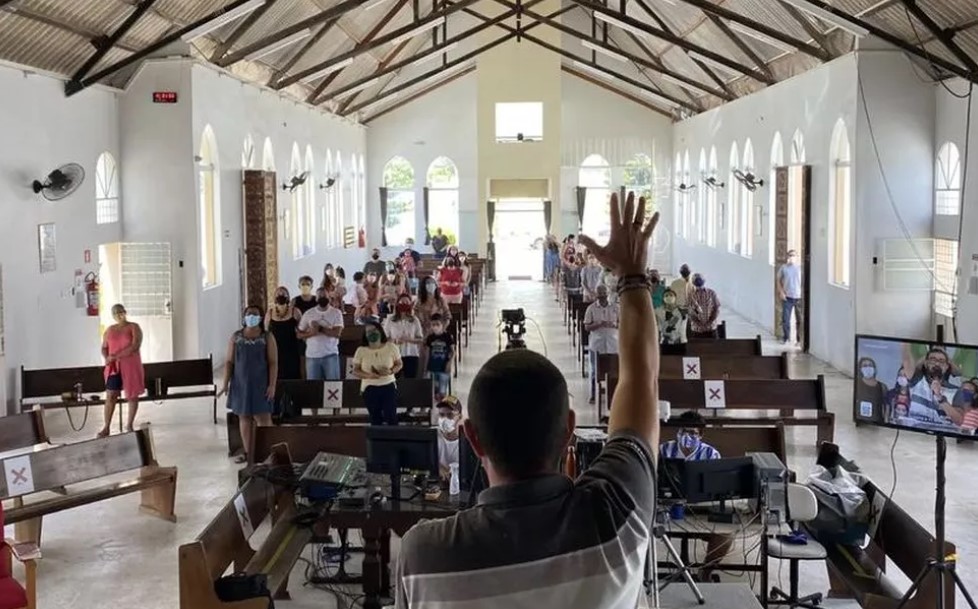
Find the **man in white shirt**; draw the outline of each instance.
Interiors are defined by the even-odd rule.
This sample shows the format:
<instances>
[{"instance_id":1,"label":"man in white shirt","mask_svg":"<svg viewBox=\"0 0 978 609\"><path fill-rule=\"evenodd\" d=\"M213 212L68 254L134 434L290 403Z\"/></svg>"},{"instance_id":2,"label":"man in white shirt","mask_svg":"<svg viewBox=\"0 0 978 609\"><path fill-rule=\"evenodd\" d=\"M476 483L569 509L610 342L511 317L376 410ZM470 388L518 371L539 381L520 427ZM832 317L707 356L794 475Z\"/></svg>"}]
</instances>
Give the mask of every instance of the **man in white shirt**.
<instances>
[{"instance_id":1,"label":"man in white shirt","mask_svg":"<svg viewBox=\"0 0 978 609\"><path fill-rule=\"evenodd\" d=\"M589 403L593 404L595 400L597 379L596 368L598 354L618 353L618 336L619 306L608 301L608 288L602 284L597 286L596 291L597 300L586 308L583 324L585 328L589 333L589 343L588 347L591 373L590 396Z\"/></svg>"},{"instance_id":2,"label":"man in white shirt","mask_svg":"<svg viewBox=\"0 0 978 609\"><path fill-rule=\"evenodd\" d=\"M686 308L688 303L689 296L693 289L690 280L691 271L687 264L683 264L680 269L680 277L674 280L669 287L676 293L676 304L681 308Z\"/></svg>"},{"instance_id":3,"label":"man in white shirt","mask_svg":"<svg viewBox=\"0 0 978 609\"><path fill-rule=\"evenodd\" d=\"M306 341L306 378L309 380L340 381L339 341L343 327L343 316L341 311L333 305L324 289L320 288L317 292L317 306L305 312L300 320L298 327L298 337Z\"/></svg>"}]
</instances>

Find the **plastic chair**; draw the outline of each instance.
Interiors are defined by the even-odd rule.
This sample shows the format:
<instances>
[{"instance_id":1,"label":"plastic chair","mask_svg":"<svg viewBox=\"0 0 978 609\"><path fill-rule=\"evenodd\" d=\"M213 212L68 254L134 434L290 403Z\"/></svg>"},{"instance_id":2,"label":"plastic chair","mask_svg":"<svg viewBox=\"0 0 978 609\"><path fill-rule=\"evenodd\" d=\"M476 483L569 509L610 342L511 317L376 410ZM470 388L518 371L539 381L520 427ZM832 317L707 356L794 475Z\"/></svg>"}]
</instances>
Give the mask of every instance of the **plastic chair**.
<instances>
[{"instance_id":1,"label":"plastic chair","mask_svg":"<svg viewBox=\"0 0 978 609\"><path fill-rule=\"evenodd\" d=\"M790 570L789 574L790 590L788 594L776 587L772 587L768 604L788 606L792 608L817 609L823 598L822 592L799 597L799 565L801 561L824 561L827 555L826 549L816 540L809 538L805 544L788 543L780 537L767 538L767 556L789 561ZM789 521L796 530L799 523L809 522L817 516L818 504L814 493L805 485L790 483L787 489L787 513Z\"/></svg>"}]
</instances>

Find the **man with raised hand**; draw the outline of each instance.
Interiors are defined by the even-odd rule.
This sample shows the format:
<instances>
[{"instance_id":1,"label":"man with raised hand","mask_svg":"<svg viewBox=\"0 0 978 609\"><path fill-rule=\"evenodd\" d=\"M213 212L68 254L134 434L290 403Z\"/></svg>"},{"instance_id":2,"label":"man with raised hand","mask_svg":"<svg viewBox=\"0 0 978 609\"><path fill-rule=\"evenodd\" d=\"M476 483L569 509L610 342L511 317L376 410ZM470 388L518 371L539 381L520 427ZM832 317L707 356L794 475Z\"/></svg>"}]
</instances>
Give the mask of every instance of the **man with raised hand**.
<instances>
[{"instance_id":1,"label":"man with raised hand","mask_svg":"<svg viewBox=\"0 0 978 609\"><path fill-rule=\"evenodd\" d=\"M611 202L612 228L608 245L602 247L583 235L582 241L602 264L617 275L620 311L619 384L612 403L607 444L591 466L573 481L560 472L576 426L564 376L548 359L530 350L509 350L492 357L475 376L469 395L469 417L461 427L486 472L491 487L479 495L476 506L448 518L421 523L405 534L398 559L395 597L397 609L503 608L508 609L634 609L641 593L655 509L655 462L659 437L657 402L659 361L656 325L646 273L647 243L658 221L658 213L645 223L645 203L630 194L622 210L614 193Z\"/></svg>"}]
</instances>

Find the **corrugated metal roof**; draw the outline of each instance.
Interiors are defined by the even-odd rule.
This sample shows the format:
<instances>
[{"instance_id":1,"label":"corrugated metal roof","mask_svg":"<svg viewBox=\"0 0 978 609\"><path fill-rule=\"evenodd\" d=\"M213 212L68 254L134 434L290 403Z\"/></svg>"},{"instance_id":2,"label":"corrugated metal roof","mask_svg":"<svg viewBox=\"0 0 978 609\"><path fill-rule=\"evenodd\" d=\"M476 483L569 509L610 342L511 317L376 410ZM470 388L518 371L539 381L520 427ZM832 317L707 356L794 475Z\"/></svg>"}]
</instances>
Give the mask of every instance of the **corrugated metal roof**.
<instances>
[{"instance_id":1,"label":"corrugated metal roof","mask_svg":"<svg viewBox=\"0 0 978 609\"><path fill-rule=\"evenodd\" d=\"M633 0L627 4L626 15L655 29L667 29L685 42L718 54L761 76L757 78L694 61L686 47L653 35L638 34L638 44L628 32L614 25L608 26L608 43L630 56L685 76L713 91L727 90L739 97L763 87L767 72L779 81L817 66L821 60L803 52L793 52L735 26L734 40L696 5L704 0ZM70 76L95 53L92 40L113 33L134 9L139 0L14 0L0 9L0 59ZM398 0L364 0L360 6L343 14L318 40L307 39L271 52L253 61L240 61L228 67L237 76L266 85L275 77L308 70L356 48L398 4ZM832 57L852 50L855 38L849 33L802 11L797 17L782 3L772 0L705 0L721 11L729 11L779 32ZM96 69L106 68L228 4L233 0L158 0L97 64ZM830 4L953 66L966 67L921 21L909 16L901 0L825 0ZM231 45L231 52L266 40L277 32L336 7L345 0L268 0L270 7ZM918 0L918 5L941 28L955 33L954 40L965 53L978 62L978 3L973 0ZM353 62L331 77L323 98L351 83L364 81L382 67L409 58L432 44L428 32L414 37L392 58L396 45L389 43L356 55ZM600 64L696 107L709 108L725 100L705 91L679 86L653 69L602 57ZM387 74L367 89L331 101L328 107L356 107L435 69L437 61ZM190 52L204 60L245 21L240 18L194 41ZM571 5L577 0L563 0L570 9L560 17L563 24L590 36L593 18L589 6ZM405 2L377 35L409 27L414 19L411 2ZM477 17L458 11L448 17L448 36L455 36L482 23ZM576 36L562 34L563 49L585 62L592 56ZM285 93L305 100L324 77L284 88ZM468 39L448 55L451 60L474 48L474 40ZM924 57L917 64L935 76L947 76L948 70L938 70ZM766 64L762 71L740 46L746 46ZM313 37L329 23L324 20L310 29ZM106 81L116 83L128 75L124 72ZM422 4L422 19L432 4ZM720 86L705 70L711 71L724 85ZM297 61L295 55L311 44ZM478 3L472 7L478 10L488 7ZM533 18L523 17L524 27Z\"/></svg>"}]
</instances>

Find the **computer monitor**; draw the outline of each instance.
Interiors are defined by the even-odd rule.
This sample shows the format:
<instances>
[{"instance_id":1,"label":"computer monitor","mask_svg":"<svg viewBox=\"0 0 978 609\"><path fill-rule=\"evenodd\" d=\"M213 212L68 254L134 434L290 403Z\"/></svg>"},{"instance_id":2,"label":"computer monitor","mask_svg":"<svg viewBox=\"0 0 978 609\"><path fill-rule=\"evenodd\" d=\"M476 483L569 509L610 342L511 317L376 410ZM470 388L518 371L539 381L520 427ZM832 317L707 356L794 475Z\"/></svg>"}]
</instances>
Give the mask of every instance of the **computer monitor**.
<instances>
[{"instance_id":1,"label":"computer monitor","mask_svg":"<svg viewBox=\"0 0 978 609\"><path fill-rule=\"evenodd\" d=\"M732 499L748 499L757 497L758 491L755 475L753 458L748 457L709 460L687 461L684 466L684 477L683 492L688 503L721 502Z\"/></svg>"},{"instance_id":2,"label":"computer monitor","mask_svg":"<svg viewBox=\"0 0 978 609\"><path fill-rule=\"evenodd\" d=\"M438 439L437 428L408 426L371 426L366 429L367 448L366 467L369 473L386 474L391 475L392 499L400 499L400 474L407 472L425 472L434 477L439 475Z\"/></svg>"}]
</instances>

